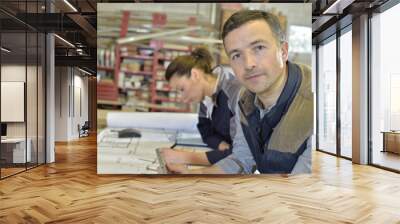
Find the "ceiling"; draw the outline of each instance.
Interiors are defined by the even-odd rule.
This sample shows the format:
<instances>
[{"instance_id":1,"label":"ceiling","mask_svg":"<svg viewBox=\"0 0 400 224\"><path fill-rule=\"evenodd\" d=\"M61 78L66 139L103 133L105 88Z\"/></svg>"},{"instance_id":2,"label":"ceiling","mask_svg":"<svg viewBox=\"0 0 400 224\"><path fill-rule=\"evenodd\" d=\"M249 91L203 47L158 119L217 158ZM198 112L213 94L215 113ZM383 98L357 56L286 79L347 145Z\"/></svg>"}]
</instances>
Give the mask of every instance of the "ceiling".
<instances>
[{"instance_id":1,"label":"ceiling","mask_svg":"<svg viewBox=\"0 0 400 224\"><path fill-rule=\"evenodd\" d=\"M77 66L85 66L92 71L96 71L96 52L97 46L104 47L111 45L120 37L121 20L124 10L130 11L127 36L134 36L173 30L185 29L191 25L199 26L203 28L188 33L188 36L193 37L198 41L211 41L219 39L220 21L220 13L215 13L223 7L236 7L241 4L251 8L250 3L189 3L137 4L132 4L132 0L119 2L131 2L116 4L96 4L116 2L111 0L0 0L0 24L2 32L3 45L15 50L13 54L28 55L36 51L36 43L34 37L28 34L27 41L21 33L30 32L53 32L74 45L74 47L55 37L56 64L63 65L73 62ZM353 18L363 13L377 9L390 0L330 0L276 1L271 0L270 3L291 2L312 3L312 35L314 44L318 43L335 33L337 29L340 29L350 24ZM152 26L153 12L163 12L168 14L167 22L163 27ZM288 13L299 8L286 6L287 12L283 12L293 24L301 20L302 15L298 13ZM251 4L260 7L268 7L272 4L256 3ZM165 37L170 41L189 41L171 37ZM24 53L25 40L29 45Z\"/></svg>"},{"instance_id":2,"label":"ceiling","mask_svg":"<svg viewBox=\"0 0 400 224\"><path fill-rule=\"evenodd\" d=\"M335 31L342 29L347 26L351 24L354 17L357 17L362 14L369 12L374 12L380 7L390 0L312 0L307 2L312 2L312 28L313 44L317 44L331 36L337 32Z\"/></svg>"},{"instance_id":3,"label":"ceiling","mask_svg":"<svg viewBox=\"0 0 400 224\"><path fill-rule=\"evenodd\" d=\"M79 66L95 74L96 66L97 33L96 32L97 23L96 0L27 0L0 0L0 21L3 39L2 45L12 50L8 56L18 58L18 55L26 55L25 51L25 46L27 46L26 50L29 56L37 51L35 44L31 44L25 45L25 35L28 42L34 37L28 32L39 33L49 32L57 34L61 38L55 37L55 44L56 66L59 65ZM66 40L69 44L62 40ZM40 44L39 47L44 47Z\"/></svg>"}]
</instances>

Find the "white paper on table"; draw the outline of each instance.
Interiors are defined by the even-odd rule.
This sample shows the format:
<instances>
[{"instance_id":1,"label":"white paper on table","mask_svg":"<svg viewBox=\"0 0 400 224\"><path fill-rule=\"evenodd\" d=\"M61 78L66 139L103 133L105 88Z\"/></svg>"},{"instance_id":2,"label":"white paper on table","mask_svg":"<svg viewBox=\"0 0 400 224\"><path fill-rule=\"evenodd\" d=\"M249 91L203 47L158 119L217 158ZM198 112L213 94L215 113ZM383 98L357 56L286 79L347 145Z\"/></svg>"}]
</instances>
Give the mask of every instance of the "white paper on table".
<instances>
[{"instance_id":1,"label":"white paper on table","mask_svg":"<svg viewBox=\"0 0 400 224\"><path fill-rule=\"evenodd\" d=\"M177 136L178 138L183 139L201 139L201 135L198 133L191 133L183 132L179 132Z\"/></svg>"},{"instance_id":2,"label":"white paper on table","mask_svg":"<svg viewBox=\"0 0 400 224\"><path fill-rule=\"evenodd\" d=\"M176 134L174 132L170 132L162 130L156 130L158 131L152 130L141 130L141 135L140 140L141 142L145 141L160 142L173 142Z\"/></svg>"}]
</instances>

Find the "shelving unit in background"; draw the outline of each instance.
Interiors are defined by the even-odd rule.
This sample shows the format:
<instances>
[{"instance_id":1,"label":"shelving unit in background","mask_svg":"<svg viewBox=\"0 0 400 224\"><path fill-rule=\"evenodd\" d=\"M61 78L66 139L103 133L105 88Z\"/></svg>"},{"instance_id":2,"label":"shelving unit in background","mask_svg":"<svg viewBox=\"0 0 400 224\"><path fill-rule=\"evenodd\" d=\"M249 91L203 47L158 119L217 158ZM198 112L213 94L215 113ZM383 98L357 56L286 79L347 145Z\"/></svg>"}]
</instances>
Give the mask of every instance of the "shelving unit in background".
<instances>
[{"instance_id":1,"label":"shelving unit in background","mask_svg":"<svg viewBox=\"0 0 400 224\"><path fill-rule=\"evenodd\" d=\"M114 59L112 63L98 63L98 73L100 73L98 88L98 102L106 103L110 106L121 103L121 109L130 111L132 110L151 111L191 112L191 105L179 102L179 93L171 89L164 77L166 66L177 56L190 53L192 47L185 45L175 45L164 43L158 40L150 40L145 44L136 42L123 45L116 45L112 54ZM128 31L128 27L130 12L124 11L121 19L120 34L121 38L126 37ZM166 15L154 12L153 17L153 27L162 27L166 22ZM102 59L107 62L107 56Z\"/></svg>"},{"instance_id":2,"label":"shelving unit in background","mask_svg":"<svg viewBox=\"0 0 400 224\"><path fill-rule=\"evenodd\" d=\"M189 53L190 49L156 48L148 46L129 45L125 47L120 47L120 80L118 80L120 91L126 94L126 103L125 110L135 110L135 106L141 110L153 111L176 112L190 112L190 104L184 104L179 102L179 94L171 89L164 77L165 69L169 62L171 60L177 56Z\"/></svg>"},{"instance_id":3,"label":"shelving unit in background","mask_svg":"<svg viewBox=\"0 0 400 224\"><path fill-rule=\"evenodd\" d=\"M98 107L100 108L103 106L121 109L124 102L122 102L119 92L118 83L118 79L120 71L120 46L116 45L110 49L97 49L97 77L98 81L97 86L97 91ZM128 26L130 13L126 11L123 14L121 21L120 37L126 37L128 30ZM105 78L102 77L104 71L105 73Z\"/></svg>"},{"instance_id":4,"label":"shelving unit in background","mask_svg":"<svg viewBox=\"0 0 400 224\"><path fill-rule=\"evenodd\" d=\"M114 53L114 49L98 49L97 56L98 60L97 61L97 81L98 79L97 88L97 96L98 104L103 105L103 104L114 107L119 105L119 99L118 88L115 81L115 73L114 60L115 58Z\"/></svg>"}]
</instances>

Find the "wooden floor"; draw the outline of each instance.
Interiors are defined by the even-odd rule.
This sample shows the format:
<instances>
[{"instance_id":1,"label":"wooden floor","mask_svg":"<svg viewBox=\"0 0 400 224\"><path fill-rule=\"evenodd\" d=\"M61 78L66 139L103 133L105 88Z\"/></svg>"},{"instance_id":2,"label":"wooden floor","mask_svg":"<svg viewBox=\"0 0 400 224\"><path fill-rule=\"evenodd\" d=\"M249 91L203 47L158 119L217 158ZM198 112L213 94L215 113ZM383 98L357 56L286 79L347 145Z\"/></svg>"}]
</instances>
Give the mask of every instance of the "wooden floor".
<instances>
[{"instance_id":1,"label":"wooden floor","mask_svg":"<svg viewBox=\"0 0 400 224\"><path fill-rule=\"evenodd\" d=\"M350 161L336 158L319 152L313 153L313 174L288 177L272 175L222 177L218 176L127 176L97 176L96 171L96 145L95 136L66 144L57 144L56 163L37 168L0 181L0 223L174 223L374 223L400 223L400 175L368 166L352 165Z\"/></svg>"},{"instance_id":2,"label":"wooden floor","mask_svg":"<svg viewBox=\"0 0 400 224\"><path fill-rule=\"evenodd\" d=\"M2 178L18 173L23 171L26 170L25 167L23 168L1 168L1 178Z\"/></svg>"}]
</instances>

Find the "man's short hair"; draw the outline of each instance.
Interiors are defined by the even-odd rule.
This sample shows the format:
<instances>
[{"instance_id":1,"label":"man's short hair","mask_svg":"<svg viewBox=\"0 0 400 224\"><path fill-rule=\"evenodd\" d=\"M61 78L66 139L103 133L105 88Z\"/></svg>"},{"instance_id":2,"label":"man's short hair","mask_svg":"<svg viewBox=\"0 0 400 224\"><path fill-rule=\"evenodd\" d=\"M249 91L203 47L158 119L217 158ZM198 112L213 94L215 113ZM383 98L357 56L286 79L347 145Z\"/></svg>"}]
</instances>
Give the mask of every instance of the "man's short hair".
<instances>
[{"instance_id":1,"label":"man's short hair","mask_svg":"<svg viewBox=\"0 0 400 224\"><path fill-rule=\"evenodd\" d=\"M277 17L271 13L260 10L242 10L235 13L231 16L228 19L225 23L223 27L222 34L222 40L233 30L239 27L248 22L258 20L264 20L269 26L278 44L282 42L286 41L286 36L280 25L279 21Z\"/></svg>"}]
</instances>

